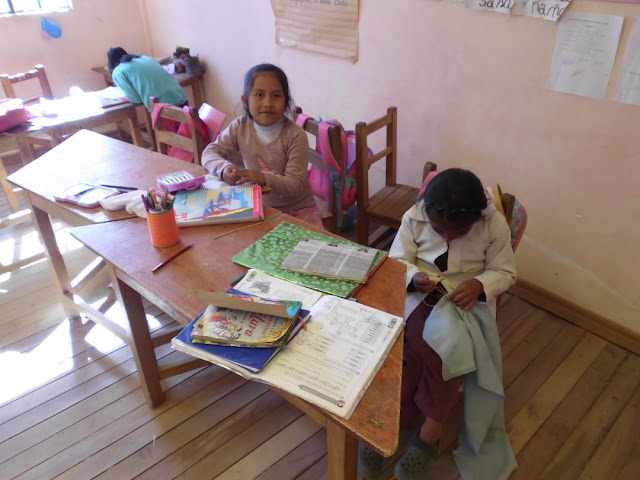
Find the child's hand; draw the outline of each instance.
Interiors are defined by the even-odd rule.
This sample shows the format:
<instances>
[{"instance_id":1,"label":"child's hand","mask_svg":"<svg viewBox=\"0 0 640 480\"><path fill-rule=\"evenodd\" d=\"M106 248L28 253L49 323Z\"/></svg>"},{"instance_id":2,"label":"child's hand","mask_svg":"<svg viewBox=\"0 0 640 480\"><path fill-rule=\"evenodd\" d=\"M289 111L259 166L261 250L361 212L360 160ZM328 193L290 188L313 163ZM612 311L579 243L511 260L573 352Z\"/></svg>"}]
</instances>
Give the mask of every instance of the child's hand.
<instances>
[{"instance_id":1,"label":"child's hand","mask_svg":"<svg viewBox=\"0 0 640 480\"><path fill-rule=\"evenodd\" d=\"M238 176L238 180L236 182L237 185L244 183L248 183L262 185L262 186L266 185L266 179L264 173L260 171L255 170L243 169L238 169L237 172Z\"/></svg>"},{"instance_id":2,"label":"child's hand","mask_svg":"<svg viewBox=\"0 0 640 480\"><path fill-rule=\"evenodd\" d=\"M483 285L478 279L471 279L461 283L454 291L449 294L449 299L455 303L459 307L463 310L470 310L476 303L478 298L483 292Z\"/></svg>"},{"instance_id":3,"label":"child's hand","mask_svg":"<svg viewBox=\"0 0 640 480\"><path fill-rule=\"evenodd\" d=\"M414 286L418 292L425 293L429 293L434 290L436 286L436 282L429 279L428 275L423 272L417 272L413 277L412 281Z\"/></svg>"},{"instance_id":4,"label":"child's hand","mask_svg":"<svg viewBox=\"0 0 640 480\"><path fill-rule=\"evenodd\" d=\"M229 165L231 166L226 167L223 172L223 180L227 183L231 185L236 185L237 182L240 177L239 178L238 172L238 168L233 165Z\"/></svg>"}]
</instances>

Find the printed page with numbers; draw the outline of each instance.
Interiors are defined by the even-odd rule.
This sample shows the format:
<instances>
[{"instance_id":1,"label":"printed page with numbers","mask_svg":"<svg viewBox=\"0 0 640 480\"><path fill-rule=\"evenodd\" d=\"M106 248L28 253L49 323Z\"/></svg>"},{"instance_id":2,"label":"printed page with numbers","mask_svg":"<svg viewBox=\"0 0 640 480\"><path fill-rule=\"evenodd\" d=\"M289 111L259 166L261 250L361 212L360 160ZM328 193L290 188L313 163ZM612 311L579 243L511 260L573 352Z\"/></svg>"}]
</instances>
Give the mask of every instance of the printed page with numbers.
<instances>
[{"instance_id":1,"label":"printed page with numbers","mask_svg":"<svg viewBox=\"0 0 640 480\"><path fill-rule=\"evenodd\" d=\"M308 330L301 330L265 368L253 378L280 388L345 419L349 418L387 356L404 326L403 319L356 302L332 296L325 296L316 303L311 311L311 321L307 323Z\"/></svg>"}]
</instances>

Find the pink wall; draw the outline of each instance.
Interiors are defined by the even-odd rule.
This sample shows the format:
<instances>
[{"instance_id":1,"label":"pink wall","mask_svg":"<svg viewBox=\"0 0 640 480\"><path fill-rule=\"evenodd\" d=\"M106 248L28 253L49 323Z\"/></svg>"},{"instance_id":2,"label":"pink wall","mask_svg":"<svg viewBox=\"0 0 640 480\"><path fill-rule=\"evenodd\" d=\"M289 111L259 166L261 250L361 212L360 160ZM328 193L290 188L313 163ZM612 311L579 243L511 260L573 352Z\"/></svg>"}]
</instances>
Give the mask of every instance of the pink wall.
<instances>
[{"instance_id":1,"label":"pink wall","mask_svg":"<svg viewBox=\"0 0 640 480\"><path fill-rule=\"evenodd\" d=\"M122 0L75 0L72 11L47 14L46 17L60 25L63 33L59 39L53 39L40 29L40 15L25 15L0 18L0 43L3 47L0 57L0 73L13 73L25 71L40 63L44 65L55 96L62 96L68 94L70 86L76 85L86 90L104 88L104 82L98 74L89 69L94 66L107 65L106 53L109 47L121 44L136 53L148 53L148 43L145 36L140 7L138 1Z\"/></svg>"},{"instance_id":2,"label":"pink wall","mask_svg":"<svg viewBox=\"0 0 640 480\"><path fill-rule=\"evenodd\" d=\"M14 71L42 61L48 67L55 92L65 92L73 82L87 88L102 86L88 67L104 63L106 49L117 42L132 52L168 56L178 44L189 47L206 61L205 100L231 115L239 104L244 72L255 63L267 61L281 65L289 76L295 100L309 113L340 118L346 126L377 117L390 105L398 105L400 149L399 181L417 186L424 160L436 161L441 167L460 166L474 170L488 185L499 182L505 190L515 193L529 210L530 224L516 256L521 277L640 333L640 221L640 199L637 182L640 178L640 108L611 101L617 82L623 47L620 51L606 100L595 100L549 91L545 87L556 36L557 24L541 20L470 11L457 3L422 0L360 0L360 58L356 64L332 57L276 46L274 42L274 21L269 1L225 0L138 0L87 0L75 2L74 13L51 16L63 26L64 36L58 41L41 39L37 17L0 19L0 41L4 45L19 43L10 52L6 47L0 61L0 71ZM640 5L575 1L568 10L618 14L630 18L640 14ZM628 34L628 23L623 32L622 47ZM380 170L374 184L380 185Z\"/></svg>"},{"instance_id":3,"label":"pink wall","mask_svg":"<svg viewBox=\"0 0 640 480\"><path fill-rule=\"evenodd\" d=\"M545 87L555 42L557 24L541 20L470 11L458 3L406 0L360 0L360 54L358 63L277 46L270 2L188 0L181 2L177 12L170 0L146 1L152 47L156 55L170 51L177 44L188 46L207 61L206 99L231 115L237 106L244 72L256 62L269 61L281 65L289 76L296 101L313 115L336 116L347 126L381 115L390 104L399 106L400 182L417 185L424 160L436 161L441 167L460 166L475 170L487 185L500 182L504 189L517 194L530 213L530 223L517 255L519 276L640 333L640 221L640 134L640 108L610 101L617 83L618 59L606 100L599 101L550 91ZM589 11L633 17L640 14L640 5L574 1L568 11ZM624 41L629 30L625 24Z\"/></svg>"}]
</instances>

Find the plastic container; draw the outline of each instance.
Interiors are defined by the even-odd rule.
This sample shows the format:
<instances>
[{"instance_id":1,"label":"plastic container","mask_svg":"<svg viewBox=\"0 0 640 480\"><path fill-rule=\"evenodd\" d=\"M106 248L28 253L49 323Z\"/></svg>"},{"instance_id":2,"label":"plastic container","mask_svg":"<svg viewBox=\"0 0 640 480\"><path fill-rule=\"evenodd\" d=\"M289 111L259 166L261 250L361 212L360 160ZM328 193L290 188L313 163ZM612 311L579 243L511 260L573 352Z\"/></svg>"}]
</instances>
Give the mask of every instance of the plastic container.
<instances>
[{"instance_id":1,"label":"plastic container","mask_svg":"<svg viewBox=\"0 0 640 480\"><path fill-rule=\"evenodd\" d=\"M172 246L178 243L180 237L178 227L176 221L173 208L158 214L151 211L147 212L147 221L149 229L151 241L154 246L162 248Z\"/></svg>"},{"instance_id":2,"label":"plastic container","mask_svg":"<svg viewBox=\"0 0 640 480\"><path fill-rule=\"evenodd\" d=\"M199 75L202 73L200 63L198 57L190 57L182 60L184 64L187 75Z\"/></svg>"}]
</instances>

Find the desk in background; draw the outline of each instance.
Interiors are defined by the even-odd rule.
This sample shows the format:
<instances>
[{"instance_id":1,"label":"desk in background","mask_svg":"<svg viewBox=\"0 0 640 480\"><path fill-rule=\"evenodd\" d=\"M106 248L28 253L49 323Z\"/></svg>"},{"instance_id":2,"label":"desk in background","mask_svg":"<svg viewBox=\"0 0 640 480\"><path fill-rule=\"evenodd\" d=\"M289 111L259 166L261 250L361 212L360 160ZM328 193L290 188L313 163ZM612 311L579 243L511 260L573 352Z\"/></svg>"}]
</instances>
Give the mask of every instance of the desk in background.
<instances>
[{"instance_id":1,"label":"desk in background","mask_svg":"<svg viewBox=\"0 0 640 480\"><path fill-rule=\"evenodd\" d=\"M134 338L134 344L144 369L140 371L142 384L152 405L157 405L164 399L159 380L210 363L198 360L158 368L153 348L169 341L182 327L153 340L149 332L142 301L143 296L185 326L206 307L194 298L194 289L222 290L247 269L231 262L231 258L284 221L301 225L314 230L319 230L286 214L272 221L234 232L218 238L213 236L239 228L237 224L202 226L181 229L181 239L179 244L168 249L156 249L151 246L146 222L141 219L132 219L114 223L91 225L72 229L72 235L103 259L115 272L120 293ZM401 335L350 419L346 420L333 415L292 395L274 388L279 394L327 428L329 479L356 479L358 440L363 440L388 457L398 448L403 336ZM405 266L396 260L387 259L356 296L359 302L403 317L405 291L404 286ZM150 270L173 252L190 243L194 247L154 274ZM265 218L273 218L279 214L276 210L265 207Z\"/></svg>"},{"instance_id":2,"label":"desk in background","mask_svg":"<svg viewBox=\"0 0 640 480\"><path fill-rule=\"evenodd\" d=\"M193 95L195 105L192 105L197 109L199 109L203 102L202 73L195 75L190 75L186 73L174 73L173 76L182 87L190 87ZM154 149L156 148L156 142L153 130L151 117L149 111L144 107L144 112L145 128L149 137L149 141ZM106 86L115 86L112 76L108 69L105 67L92 67L91 70L103 76Z\"/></svg>"},{"instance_id":3,"label":"desk in background","mask_svg":"<svg viewBox=\"0 0 640 480\"><path fill-rule=\"evenodd\" d=\"M144 144L136 111L137 105L126 103L105 108L98 108L66 112L62 111L56 117L49 117L39 116L32 119L29 124L10 130L7 134L15 137L19 148L22 162L26 165L34 160L35 156L33 147L28 139L30 135L45 135L49 140L52 148L58 145L62 142L64 136L69 135L83 129L90 129L110 124L124 121L128 122L134 144L144 148ZM63 102L68 99L61 99L57 102Z\"/></svg>"},{"instance_id":4,"label":"desk in background","mask_svg":"<svg viewBox=\"0 0 640 480\"><path fill-rule=\"evenodd\" d=\"M199 109L203 102L202 73L195 75L189 75L185 73L177 73L172 75L182 87L190 87L192 92L196 109ZM104 67L92 67L91 70L103 76L106 86L115 86L110 72Z\"/></svg>"}]
</instances>

